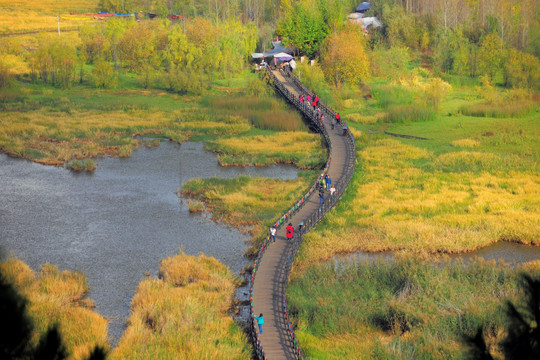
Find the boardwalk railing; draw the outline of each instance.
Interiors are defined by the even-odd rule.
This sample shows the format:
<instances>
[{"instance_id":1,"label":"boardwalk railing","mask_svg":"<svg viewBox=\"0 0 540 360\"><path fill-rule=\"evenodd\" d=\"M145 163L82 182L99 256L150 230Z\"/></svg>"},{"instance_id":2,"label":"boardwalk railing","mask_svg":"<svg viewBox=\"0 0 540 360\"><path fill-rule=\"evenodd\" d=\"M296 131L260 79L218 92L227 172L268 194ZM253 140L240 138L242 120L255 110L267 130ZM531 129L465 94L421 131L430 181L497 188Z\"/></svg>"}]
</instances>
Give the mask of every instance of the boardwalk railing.
<instances>
[{"instance_id":1,"label":"boardwalk railing","mask_svg":"<svg viewBox=\"0 0 540 360\"><path fill-rule=\"evenodd\" d=\"M351 133L347 132L346 137L347 147L345 169L335 185L336 191L334 195L327 198L311 216L303 220L304 226L289 246L285 271L288 279L295 256L302 242L302 235L312 229L337 202L343 194L353 175L355 164L355 142ZM322 172L308 191L285 213L275 222L274 226L277 230L301 209L312 193L316 191L321 180L327 174L332 158L332 144L331 139L323 123L309 104L305 104L285 87L283 83L279 81L271 70L267 68L267 72L276 89L292 104L322 133L329 151L329 158ZM250 333L257 359L266 360L264 350L257 334L254 316L253 293L253 287L260 262L271 240L270 234L268 234L262 244L253 265L250 289L250 314L251 320ZM301 350L288 314L286 296L285 292L282 299L283 313L289 336L289 345L294 351L296 359L305 359ZM291 79L300 92L313 97L313 93L306 89L300 81L290 72L284 72L285 76ZM319 108L334 119L336 114L333 109L319 101ZM340 119L339 126L345 125Z\"/></svg>"}]
</instances>

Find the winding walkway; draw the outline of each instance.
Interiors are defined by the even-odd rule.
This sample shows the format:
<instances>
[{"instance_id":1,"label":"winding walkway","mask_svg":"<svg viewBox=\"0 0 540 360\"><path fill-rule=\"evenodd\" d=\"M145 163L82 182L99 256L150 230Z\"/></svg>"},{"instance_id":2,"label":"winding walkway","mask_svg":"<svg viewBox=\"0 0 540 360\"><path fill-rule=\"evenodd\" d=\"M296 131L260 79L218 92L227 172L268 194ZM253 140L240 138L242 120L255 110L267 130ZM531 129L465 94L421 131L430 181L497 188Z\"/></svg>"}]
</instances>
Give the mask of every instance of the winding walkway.
<instances>
[{"instance_id":1,"label":"winding walkway","mask_svg":"<svg viewBox=\"0 0 540 360\"><path fill-rule=\"evenodd\" d=\"M303 106L298 100L300 93L305 95L310 92L294 77L280 71L274 70L269 73L278 91L313 123L322 133L328 145L329 151L329 159L323 174L328 173L337 189L335 197L330 199L329 192L325 191L326 203L319 204L318 191L315 184L291 209L276 222L278 229L275 243L270 242L269 237L261 247L258 258L255 262L252 278L252 315L264 314L263 334L259 334L254 321L252 325L252 336L258 359L304 359L303 355L297 342L290 322L288 318L285 295L290 269L295 255L301 242L300 235L291 242L286 241L285 232L286 223L292 223L297 231L299 223L304 222L306 231L313 227L336 202L343 193L354 171L355 147L353 136L343 136L342 125L338 124L331 130L335 117L334 111L321 103L325 120L322 123L314 116L311 109Z\"/></svg>"}]
</instances>

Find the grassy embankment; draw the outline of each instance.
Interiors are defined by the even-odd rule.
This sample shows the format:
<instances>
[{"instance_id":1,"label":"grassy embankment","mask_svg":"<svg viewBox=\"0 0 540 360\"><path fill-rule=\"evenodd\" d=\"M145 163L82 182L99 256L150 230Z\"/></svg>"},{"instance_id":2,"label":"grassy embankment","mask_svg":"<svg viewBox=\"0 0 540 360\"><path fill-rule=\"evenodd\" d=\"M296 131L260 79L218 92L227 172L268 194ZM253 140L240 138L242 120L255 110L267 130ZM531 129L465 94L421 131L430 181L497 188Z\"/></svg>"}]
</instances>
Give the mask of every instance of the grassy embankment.
<instances>
[{"instance_id":1,"label":"grassy embankment","mask_svg":"<svg viewBox=\"0 0 540 360\"><path fill-rule=\"evenodd\" d=\"M106 325L108 320L91 310L94 306L93 302L86 297L89 288L84 275L76 272L60 271L55 265L45 264L37 274L22 261L11 258L0 264L0 271L8 280L16 286L21 295L27 298L29 302L28 309L29 314L33 321L35 332L32 341L37 342L42 334L52 325L57 324L64 343L71 359L82 359L87 357L96 344L108 348Z\"/></svg>"},{"instance_id":2,"label":"grassy embankment","mask_svg":"<svg viewBox=\"0 0 540 360\"><path fill-rule=\"evenodd\" d=\"M435 253L456 253L475 250L498 241L510 241L539 246L540 230L539 125L538 105L527 92L497 90L490 86L448 86L421 70L422 77L410 73L391 82L375 81L371 88L372 99L362 100L362 94L343 93L332 100L357 136L357 170L343 200L327 216L319 227L305 236L296 261L288 291L290 310L298 322L297 336L306 355L320 359L369 358L393 359L412 358L432 359L463 358L465 346L459 341L463 334L472 335L478 326L484 326L494 344L501 336L501 303L516 296L516 270L482 261L471 265L425 263L417 257L429 258ZM408 254L405 259L392 262L346 264L338 267L326 261L337 255L360 251L377 252L389 250L398 251ZM386 135L383 131L425 138L429 140L408 139ZM437 100L433 83L442 89Z\"/></svg>"},{"instance_id":3,"label":"grassy embankment","mask_svg":"<svg viewBox=\"0 0 540 360\"><path fill-rule=\"evenodd\" d=\"M243 177L231 179L192 179L184 184L182 194L192 199L189 206L191 211L210 211L214 220L227 224L246 229L255 241L263 238L267 230L273 223L278 215L290 209L291 205L298 200L317 176L313 171L300 172L299 178L285 181L272 179ZM247 254L252 254L258 250L257 246L248 249Z\"/></svg>"},{"instance_id":4,"label":"grassy embankment","mask_svg":"<svg viewBox=\"0 0 540 360\"><path fill-rule=\"evenodd\" d=\"M228 268L213 258L202 255L196 257L180 254L160 262L160 279L146 279L140 283L131 305L132 311L127 329L116 348L110 352L109 359L177 359L180 353L182 358L235 359L248 359L251 350L243 332L228 314L234 305L234 295L237 281ZM91 310L93 302L85 297L89 289L83 274L58 270L54 265L46 264L36 276L32 270L20 260L10 259L0 264L0 271L29 301L29 314L35 325L34 342L52 325L57 323L70 359L85 359L93 347L98 344L108 349L106 326L107 320Z\"/></svg>"},{"instance_id":5,"label":"grassy embankment","mask_svg":"<svg viewBox=\"0 0 540 360\"><path fill-rule=\"evenodd\" d=\"M132 303L132 314L126 331L111 355L111 359L249 359L251 349L243 332L230 316L228 312L232 309L236 281L228 268L213 258L202 255L195 257L181 254L174 257L162 260L160 268L160 279L147 279L140 283Z\"/></svg>"},{"instance_id":6,"label":"grassy embankment","mask_svg":"<svg viewBox=\"0 0 540 360\"><path fill-rule=\"evenodd\" d=\"M256 80L254 75L245 75L243 79L216 82L216 90L205 97L180 96L156 90L138 90L135 78L128 74L121 76L121 87L111 90L92 89L86 86L77 86L68 91L46 86L21 84L3 91L0 106L3 112L0 122L0 148L8 154L46 164L59 165L77 160L88 161L106 155L125 157L130 156L132 150L141 145L141 140L133 137L140 135L183 142L188 139L208 141L218 139L209 148L222 154L219 161L229 165L266 165L276 163L294 163L301 167L310 167L323 163L324 151L320 149L320 140L317 135L308 133L299 116L288 111L286 106L271 96L254 97L245 95L246 89ZM220 99L226 96L244 108L244 112L222 111ZM289 140L284 149L268 151L264 144L283 143L284 138ZM266 116L270 116L277 121L272 128L268 129ZM242 147L237 146L231 136L241 138ZM150 146L160 144L154 140L145 143Z\"/></svg>"}]
</instances>

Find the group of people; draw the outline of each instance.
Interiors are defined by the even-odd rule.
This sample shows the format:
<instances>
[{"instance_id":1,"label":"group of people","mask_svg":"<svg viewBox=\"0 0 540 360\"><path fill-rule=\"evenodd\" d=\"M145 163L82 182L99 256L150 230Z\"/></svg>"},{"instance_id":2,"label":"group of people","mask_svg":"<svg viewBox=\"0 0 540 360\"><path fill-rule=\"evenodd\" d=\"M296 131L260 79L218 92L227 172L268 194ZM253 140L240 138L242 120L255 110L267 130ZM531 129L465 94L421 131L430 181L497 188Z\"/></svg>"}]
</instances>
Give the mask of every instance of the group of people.
<instances>
[{"instance_id":1,"label":"group of people","mask_svg":"<svg viewBox=\"0 0 540 360\"><path fill-rule=\"evenodd\" d=\"M330 196L332 200L333 198L336 190L334 185L332 185L332 179L327 175L329 174L325 174L325 176L319 180L319 186L318 184L319 192L319 202L320 204L324 204L325 200L325 190L330 192Z\"/></svg>"},{"instance_id":2,"label":"group of people","mask_svg":"<svg viewBox=\"0 0 540 360\"><path fill-rule=\"evenodd\" d=\"M304 107L308 107L308 106L312 107L313 111L317 111L315 110L318 109L319 103L320 101L318 95L316 95L312 98L310 94L308 93L305 97L304 94L300 94L299 99L301 103L302 103ZM320 114L320 110L319 108L319 112Z\"/></svg>"},{"instance_id":3,"label":"group of people","mask_svg":"<svg viewBox=\"0 0 540 360\"><path fill-rule=\"evenodd\" d=\"M332 183L332 178L325 173L325 176L320 178L318 185L319 193L319 204L324 204L325 200L325 191L329 191L331 200L332 198L333 200L336 190L335 186ZM286 237L289 242L294 238L294 226L290 222L286 227ZM277 230L275 226L272 226L269 231L272 242L276 242L276 234ZM298 226L298 231L300 235L304 226L304 222L300 222Z\"/></svg>"},{"instance_id":4,"label":"group of people","mask_svg":"<svg viewBox=\"0 0 540 360\"><path fill-rule=\"evenodd\" d=\"M301 94L299 95L299 99L303 107L305 108L309 106L312 107L314 117L318 122L320 126L323 126L325 117L324 118L324 113L319 105L319 98L316 94L313 99L309 93L307 95ZM335 126L341 124L343 132L343 136L347 135L349 130L347 125L341 121L340 113L336 113L334 118L331 122L331 129L334 130Z\"/></svg>"}]
</instances>

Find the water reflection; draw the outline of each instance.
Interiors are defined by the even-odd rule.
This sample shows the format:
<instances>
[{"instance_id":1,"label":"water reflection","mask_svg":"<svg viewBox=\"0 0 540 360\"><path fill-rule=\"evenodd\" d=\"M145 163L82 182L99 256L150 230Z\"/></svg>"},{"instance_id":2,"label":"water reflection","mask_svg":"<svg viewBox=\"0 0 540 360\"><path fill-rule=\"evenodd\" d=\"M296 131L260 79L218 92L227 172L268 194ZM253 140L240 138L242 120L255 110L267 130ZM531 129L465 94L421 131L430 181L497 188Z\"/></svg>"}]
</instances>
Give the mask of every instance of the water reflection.
<instances>
[{"instance_id":1,"label":"water reflection","mask_svg":"<svg viewBox=\"0 0 540 360\"><path fill-rule=\"evenodd\" d=\"M90 298L96 302L97 312L111 319L109 333L115 343L119 339L129 315L130 303L137 285L147 271L156 276L160 259L176 254L181 247L189 255L196 255L200 252L215 257L237 273L248 263L242 256L246 248L245 237L239 231L216 224L205 217L191 214L175 195L181 183L193 177L232 177L248 175L288 179L297 177L297 170L291 166L275 166L264 168L219 168L214 154L203 152L202 144L186 142L182 146L169 142L156 148L136 150L128 159L101 159L94 174L75 174L65 169L45 166L0 155L0 246L27 262L34 270L46 262L59 265L60 269L79 270L86 274L90 287Z\"/></svg>"}]
</instances>

